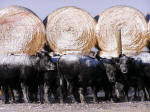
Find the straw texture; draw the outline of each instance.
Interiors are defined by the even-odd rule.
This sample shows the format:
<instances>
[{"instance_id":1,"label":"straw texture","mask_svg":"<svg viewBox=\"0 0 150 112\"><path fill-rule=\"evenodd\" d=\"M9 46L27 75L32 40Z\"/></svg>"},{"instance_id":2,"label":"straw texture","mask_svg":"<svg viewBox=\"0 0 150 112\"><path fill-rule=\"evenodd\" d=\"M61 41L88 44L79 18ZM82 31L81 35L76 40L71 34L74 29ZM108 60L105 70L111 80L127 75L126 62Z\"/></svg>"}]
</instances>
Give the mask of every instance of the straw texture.
<instances>
[{"instance_id":1,"label":"straw texture","mask_svg":"<svg viewBox=\"0 0 150 112\"><path fill-rule=\"evenodd\" d=\"M119 49L121 50L123 54L129 55L133 55L138 54L145 45L146 43L147 23L143 14L136 9L126 6L115 6L105 10L99 14L99 18L98 22L96 26L96 32L98 40L98 45L102 51L101 50L99 56L113 56L115 57L119 55L118 48L119 50L118 44L118 38L116 34L118 33L115 33L119 30L121 30L121 37L120 41L122 49Z\"/></svg>"},{"instance_id":2,"label":"straw texture","mask_svg":"<svg viewBox=\"0 0 150 112\"><path fill-rule=\"evenodd\" d=\"M46 40L45 35L45 30L44 25L40 19L30 10L26 8L18 6L10 6L0 10L0 54L19 54L24 53L32 55L37 53L43 46Z\"/></svg>"},{"instance_id":3,"label":"straw texture","mask_svg":"<svg viewBox=\"0 0 150 112\"><path fill-rule=\"evenodd\" d=\"M96 41L95 30L96 23L93 17L87 12L78 8L74 7L64 7L59 9L58 9L50 14L47 18L46 30L47 34L47 38L50 48L55 52L57 52L61 54L88 54L91 48L95 45Z\"/></svg>"}]
</instances>

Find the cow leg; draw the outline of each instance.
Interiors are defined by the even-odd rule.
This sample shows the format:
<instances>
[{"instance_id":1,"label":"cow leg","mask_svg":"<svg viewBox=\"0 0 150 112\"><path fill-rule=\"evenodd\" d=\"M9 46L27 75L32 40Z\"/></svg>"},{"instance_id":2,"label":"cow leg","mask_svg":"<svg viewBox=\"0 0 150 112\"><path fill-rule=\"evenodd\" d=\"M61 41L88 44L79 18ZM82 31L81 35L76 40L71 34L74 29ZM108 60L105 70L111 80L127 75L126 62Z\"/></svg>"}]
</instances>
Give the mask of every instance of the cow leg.
<instances>
[{"instance_id":1,"label":"cow leg","mask_svg":"<svg viewBox=\"0 0 150 112\"><path fill-rule=\"evenodd\" d=\"M144 100L149 100L149 95L147 90L144 86L142 89L144 93Z\"/></svg>"},{"instance_id":2,"label":"cow leg","mask_svg":"<svg viewBox=\"0 0 150 112\"><path fill-rule=\"evenodd\" d=\"M141 100L142 101L144 101L146 96L145 89L144 90L145 86L144 88L144 83L140 78L138 81L139 93Z\"/></svg>"},{"instance_id":3,"label":"cow leg","mask_svg":"<svg viewBox=\"0 0 150 112\"><path fill-rule=\"evenodd\" d=\"M112 103L113 101L113 96L112 91L113 93L113 88L111 86L108 91L109 95L109 99Z\"/></svg>"},{"instance_id":4,"label":"cow leg","mask_svg":"<svg viewBox=\"0 0 150 112\"><path fill-rule=\"evenodd\" d=\"M22 88L19 88L18 93L19 97L18 95L18 98L17 102L22 103L24 102L23 97L23 93L21 89Z\"/></svg>"},{"instance_id":5,"label":"cow leg","mask_svg":"<svg viewBox=\"0 0 150 112\"><path fill-rule=\"evenodd\" d=\"M64 97L63 92L63 85L64 87L63 82L63 78L61 76L60 81L60 103L63 103L64 102L64 98L63 95Z\"/></svg>"},{"instance_id":6,"label":"cow leg","mask_svg":"<svg viewBox=\"0 0 150 112\"><path fill-rule=\"evenodd\" d=\"M132 91L130 100L131 101L135 100L135 96L136 90L133 86L131 89L132 90L131 93Z\"/></svg>"},{"instance_id":7,"label":"cow leg","mask_svg":"<svg viewBox=\"0 0 150 112\"><path fill-rule=\"evenodd\" d=\"M103 89L105 93L105 100L113 101L113 100L112 97L113 99L112 90L112 86L110 85L106 85ZM117 88L114 89L117 89L118 95L119 93L119 92Z\"/></svg>"},{"instance_id":8,"label":"cow leg","mask_svg":"<svg viewBox=\"0 0 150 112\"><path fill-rule=\"evenodd\" d=\"M123 95L124 93L125 98L129 97L128 96L127 92L128 94L128 87L121 83L117 82L116 82L114 86L115 92L117 99L117 101L120 101L122 93ZM109 90L110 90L110 89L109 88Z\"/></svg>"},{"instance_id":9,"label":"cow leg","mask_svg":"<svg viewBox=\"0 0 150 112\"><path fill-rule=\"evenodd\" d=\"M38 92L40 92L40 91L37 90L41 87L38 88L38 85L35 86L35 91L33 91L33 99L34 97L33 101L36 103L39 101L38 96ZM41 95L40 97L42 101L43 99L44 90L44 86L43 84L41 91ZM41 101L40 103L42 103Z\"/></svg>"},{"instance_id":10,"label":"cow leg","mask_svg":"<svg viewBox=\"0 0 150 112\"><path fill-rule=\"evenodd\" d=\"M23 103L24 102L22 98L23 98L23 94L21 88L17 88L15 89L10 89L11 93L11 95L13 103Z\"/></svg>"},{"instance_id":11,"label":"cow leg","mask_svg":"<svg viewBox=\"0 0 150 112\"><path fill-rule=\"evenodd\" d=\"M44 94L45 96L44 89L44 85L42 83L39 87L40 92L39 90L40 94L40 103L43 104L44 102ZM47 93L46 92L46 94L47 94Z\"/></svg>"},{"instance_id":12,"label":"cow leg","mask_svg":"<svg viewBox=\"0 0 150 112\"><path fill-rule=\"evenodd\" d=\"M144 90L142 89L140 89L139 92L141 99L141 101L144 101L145 97Z\"/></svg>"},{"instance_id":13,"label":"cow leg","mask_svg":"<svg viewBox=\"0 0 150 112\"><path fill-rule=\"evenodd\" d=\"M44 87L44 97L45 103L49 103L49 97L50 91L48 85L47 86L45 82Z\"/></svg>"},{"instance_id":14,"label":"cow leg","mask_svg":"<svg viewBox=\"0 0 150 112\"><path fill-rule=\"evenodd\" d=\"M65 80L63 80L63 86L64 84L63 89L63 91L64 103L67 99L68 93L67 84L68 84L70 83Z\"/></svg>"},{"instance_id":15,"label":"cow leg","mask_svg":"<svg viewBox=\"0 0 150 112\"><path fill-rule=\"evenodd\" d=\"M83 94L85 94L83 92L83 88L79 88L79 92L78 90L80 97L80 99L81 103L85 103L85 98Z\"/></svg>"},{"instance_id":16,"label":"cow leg","mask_svg":"<svg viewBox=\"0 0 150 112\"><path fill-rule=\"evenodd\" d=\"M114 86L116 98L117 101L120 101L120 94L119 89L120 83L116 82Z\"/></svg>"},{"instance_id":17,"label":"cow leg","mask_svg":"<svg viewBox=\"0 0 150 112\"><path fill-rule=\"evenodd\" d=\"M135 91L134 98L137 99L137 87L135 87Z\"/></svg>"},{"instance_id":18,"label":"cow leg","mask_svg":"<svg viewBox=\"0 0 150 112\"><path fill-rule=\"evenodd\" d=\"M26 89L25 85L21 84L21 86L23 94L23 98L25 103L29 102L28 101L27 94L26 93Z\"/></svg>"},{"instance_id":19,"label":"cow leg","mask_svg":"<svg viewBox=\"0 0 150 112\"><path fill-rule=\"evenodd\" d=\"M25 89L26 89L26 94L28 103L32 103L34 101L32 99L34 98L30 98L34 96L31 96L31 92L29 87L27 85Z\"/></svg>"},{"instance_id":20,"label":"cow leg","mask_svg":"<svg viewBox=\"0 0 150 112\"><path fill-rule=\"evenodd\" d=\"M58 94L57 89L59 88L54 88L53 86L52 90L53 96L54 94L54 98L57 102L58 100Z\"/></svg>"},{"instance_id":21,"label":"cow leg","mask_svg":"<svg viewBox=\"0 0 150 112\"><path fill-rule=\"evenodd\" d=\"M67 89L66 85L67 87L66 81L62 78L60 78L60 103L66 102L65 101L67 97L67 92L66 89L67 91L66 87Z\"/></svg>"},{"instance_id":22,"label":"cow leg","mask_svg":"<svg viewBox=\"0 0 150 112\"><path fill-rule=\"evenodd\" d=\"M70 92L74 94L73 95L75 99L75 100L77 103L81 103L80 96L78 92L78 90L79 92L78 87L73 87L72 92Z\"/></svg>"},{"instance_id":23,"label":"cow leg","mask_svg":"<svg viewBox=\"0 0 150 112\"><path fill-rule=\"evenodd\" d=\"M48 92L47 96L48 94L47 98L48 102L53 103L51 102L51 98L52 92L51 87L49 87L48 90Z\"/></svg>"},{"instance_id":24,"label":"cow leg","mask_svg":"<svg viewBox=\"0 0 150 112\"><path fill-rule=\"evenodd\" d=\"M19 84L18 82L16 86L15 84L16 87L14 88L13 95L15 91L16 92L17 98L16 102L23 103L24 102L23 97L23 92L21 86L20 82ZM14 98L15 98L15 97L14 96Z\"/></svg>"},{"instance_id":25,"label":"cow leg","mask_svg":"<svg viewBox=\"0 0 150 112\"><path fill-rule=\"evenodd\" d=\"M31 94L30 87L28 85L24 85L23 94L24 94L24 98L25 102L32 103L31 96L32 98L33 100L33 95L32 97Z\"/></svg>"},{"instance_id":26,"label":"cow leg","mask_svg":"<svg viewBox=\"0 0 150 112\"><path fill-rule=\"evenodd\" d=\"M60 88L60 103L64 103L64 98L63 95L64 97L63 93L63 89L62 91L63 87L61 85Z\"/></svg>"},{"instance_id":27,"label":"cow leg","mask_svg":"<svg viewBox=\"0 0 150 112\"><path fill-rule=\"evenodd\" d=\"M123 90L124 90L125 96L125 101L128 102L129 100L128 93L129 87L127 86L125 86Z\"/></svg>"},{"instance_id":28,"label":"cow leg","mask_svg":"<svg viewBox=\"0 0 150 112\"><path fill-rule=\"evenodd\" d=\"M38 94L38 85L35 83L29 86L28 87L28 91L27 89L29 101L30 103L35 102L39 101L38 100L37 96Z\"/></svg>"},{"instance_id":29,"label":"cow leg","mask_svg":"<svg viewBox=\"0 0 150 112\"><path fill-rule=\"evenodd\" d=\"M29 92L29 87L27 86L25 86L25 91L27 99L27 102L30 103Z\"/></svg>"},{"instance_id":30,"label":"cow leg","mask_svg":"<svg viewBox=\"0 0 150 112\"><path fill-rule=\"evenodd\" d=\"M1 88L3 89L4 97L4 103L7 104L9 103L9 98L8 87L9 86L5 85Z\"/></svg>"},{"instance_id":31,"label":"cow leg","mask_svg":"<svg viewBox=\"0 0 150 112\"><path fill-rule=\"evenodd\" d=\"M96 87L91 88L93 89L93 102L96 103L98 102L97 98L98 99L97 97L98 89L96 89Z\"/></svg>"},{"instance_id":32,"label":"cow leg","mask_svg":"<svg viewBox=\"0 0 150 112\"><path fill-rule=\"evenodd\" d=\"M150 97L148 91L148 90L145 86L144 90L146 98L149 102L150 99Z\"/></svg>"},{"instance_id":33,"label":"cow leg","mask_svg":"<svg viewBox=\"0 0 150 112\"><path fill-rule=\"evenodd\" d=\"M120 100L120 94L118 89L116 87L115 89L115 93L117 97L117 100Z\"/></svg>"},{"instance_id":34,"label":"cow leg","mask_svg":"<svg viewBox=\"0 0 150 112\"><path fill-rule=\"evenodd\" d=\"M16 103L14 92L17 92L15 91L10 87L9 89L8 87L8 91L10 92L7 93L10 93L9 99L10 97L11 102Z\"/></svg>"},{"instance_id":35,"label":"cow leg","mask_svg":"<svg viewBox=\"0 0 150 112\"><path fill-rule=\"evenodd\" d=\"M73 103L77 102L76 101L75 97L74 96L73 87L70 83L69 85L69 89L68 87L69 93L69 95L71 95L72 104Z\"/></svg>"}]
</instances>

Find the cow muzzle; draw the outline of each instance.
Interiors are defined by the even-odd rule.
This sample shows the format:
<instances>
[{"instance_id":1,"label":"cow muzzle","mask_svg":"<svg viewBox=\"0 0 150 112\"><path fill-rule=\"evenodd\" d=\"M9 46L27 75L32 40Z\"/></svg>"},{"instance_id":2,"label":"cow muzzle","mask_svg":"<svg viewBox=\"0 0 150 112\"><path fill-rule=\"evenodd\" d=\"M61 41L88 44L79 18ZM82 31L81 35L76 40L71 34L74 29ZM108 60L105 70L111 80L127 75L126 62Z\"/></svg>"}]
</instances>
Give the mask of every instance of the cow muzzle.
<instances>
[{"instance_id":1,"label":"cow muzzle","mask_svg":"<svg viewBox=\"0 0 150 112\"><path fill-rule=\"evenodd\" d=\"M125 74L129 72L128 71L126 68L121 68L121 72Z\"/></svg>"}]
</instances>

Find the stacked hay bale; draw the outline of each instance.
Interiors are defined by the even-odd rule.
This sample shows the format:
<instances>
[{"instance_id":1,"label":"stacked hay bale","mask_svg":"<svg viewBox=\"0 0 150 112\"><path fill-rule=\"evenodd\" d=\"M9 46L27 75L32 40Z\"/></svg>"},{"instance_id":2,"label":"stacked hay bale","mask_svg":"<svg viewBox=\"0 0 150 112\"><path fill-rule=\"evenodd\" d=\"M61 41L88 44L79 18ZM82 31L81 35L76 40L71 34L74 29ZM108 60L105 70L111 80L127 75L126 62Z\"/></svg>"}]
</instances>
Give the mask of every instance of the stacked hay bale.
<instances>
[{"instance_id":1,"label":"stacked hay bale","mask_svg":"<svg viewBox=\"0 0 150 112\"><path fill-rule=\"evenodd\" d=\"M47 21L46 24L46 30L48 43L53 52L56 52L60 54L80 54L84 55L89 53L91 48L95 45L96 41L95 31L95 27L96 23L93 17L87 12L81 9L74 7L66 7L58 9L57 10L48 15L48 16L45 21Z\"/></svg>"},{"instance_id":2,"label":"stacked hay bale","mask_svg":"<svg viewBox=\"0 0 150 112\"><path fill-rule=\"evenodd\" d=\"M40 19L30 10L26 8L18 6L10 6L0 10L0 54L19 54L26 53L32 55L36 54L43 46L45 42L46 38L45 37L45 29L44 25Z\"/></svg>"},{"instance_id":3,"label":"stacked hay bale","mask_svg":"<svg viewBox=\"0 0 150 112\"><path fill-rule=\"evenodd\" d=\"M99 18L98 22L96 26L96 32L98 40L98 46L99 46L101 50L99 54L100 56L105 57L110 56L117 57L120 53L128 55L134 55L138 54L145 45L146 43L147 23L143 14L136 9L126 6L115 6L105 10L99 14ZM116 36L120 34L117 32L120 32L121 39L119 36ZM118 43L119 41L120 45Z\"/></svg>"}]
</instances>

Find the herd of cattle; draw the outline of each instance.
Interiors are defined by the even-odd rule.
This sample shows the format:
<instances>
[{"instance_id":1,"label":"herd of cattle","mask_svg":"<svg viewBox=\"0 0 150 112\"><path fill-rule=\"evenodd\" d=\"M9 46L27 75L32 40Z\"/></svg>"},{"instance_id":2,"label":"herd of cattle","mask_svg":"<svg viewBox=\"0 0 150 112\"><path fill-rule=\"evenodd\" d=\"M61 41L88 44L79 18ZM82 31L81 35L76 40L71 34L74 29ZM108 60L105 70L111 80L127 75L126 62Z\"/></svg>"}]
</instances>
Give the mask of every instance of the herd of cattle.
<instances>
[{"instance_id":1,"label":"herd of cattle","mask_svg":"<svg viewBox=\"0 0 150 112\"><path fill-rule=\"evenodd\" d=\"M41 103L48 102L52 93L55 99L59 99L61 102L65 102L68 98L68 96L72 96L72 101L79 102L86 102L86 97L89 93L89 87L93 94L93 102L98 102L98 95L97 93L101 90L103 90L105 94L105 100L110 100L119 101L122 97L126 101L132 101L138 98L142 101L149 100L150 91L150 53L146 52L142 52L136 56L127 56L123 55L123 54L116 58L104 58L97 56L95 58L88 56L76 55L72 55L50 56L47 51L42 51L33 56L30 56L26 54L20 55L0 55L0 87L2 91L3 95L2 99L4 103L9 103L11 99L14 102L36 102L40 101ZM130 96L128 96L129 92L132 88L133 92Z\"/></svg>"}]
</instances>

